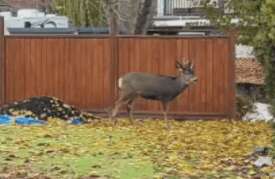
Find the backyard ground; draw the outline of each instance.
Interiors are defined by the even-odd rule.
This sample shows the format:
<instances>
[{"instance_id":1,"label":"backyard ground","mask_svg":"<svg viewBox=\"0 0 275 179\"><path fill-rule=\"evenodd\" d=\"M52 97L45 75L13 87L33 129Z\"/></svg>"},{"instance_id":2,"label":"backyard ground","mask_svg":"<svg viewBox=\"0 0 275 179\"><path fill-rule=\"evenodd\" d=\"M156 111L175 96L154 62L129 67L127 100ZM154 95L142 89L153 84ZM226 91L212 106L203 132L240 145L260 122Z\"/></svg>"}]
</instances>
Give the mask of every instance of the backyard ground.
<instances>
[{"instance_id":1,"label":"backyard ground","mask_svg":"<svg viewBox=\"0 0 275 179\"><path fill-rule=\"evenodd\" d=\"M218 121L172 121L172 126L170 130L166 129L165 121L155 120L136 121L133 126L125 119L120 119L118 124L115 128L107 119L88 124L75 126L53 118L47 125L22 127L16 125L0 126L0 178L107 178L130 179L173 178L233 178L268 177L275 172L272 167L256 168L253 164L256 158L253 153L257 147L272 147L272 128L270 124L258 122L249 122L222 120Z\"/></svg>"}]
</instances>

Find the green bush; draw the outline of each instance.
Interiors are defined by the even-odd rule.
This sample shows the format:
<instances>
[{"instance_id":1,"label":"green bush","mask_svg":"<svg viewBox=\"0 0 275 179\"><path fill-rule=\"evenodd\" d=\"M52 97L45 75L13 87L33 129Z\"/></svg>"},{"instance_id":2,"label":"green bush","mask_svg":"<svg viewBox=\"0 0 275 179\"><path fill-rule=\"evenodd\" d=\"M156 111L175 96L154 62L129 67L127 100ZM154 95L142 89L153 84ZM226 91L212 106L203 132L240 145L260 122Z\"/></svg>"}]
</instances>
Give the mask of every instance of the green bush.
<instances>
[{"instance_id":1,"label":"green bush","mask_svg":"<svg viewBox=\"0 0 275 179\"><path fill-rule=\"evenodd\" d=\"M272 108L273 115L275 115L275 49L275 30L274 26L275 14L275 0L255 0L251 1L245 0L231 0L226 2L226 7L233 13L223 14L218 9L218 11L214 8L206 6L206 10L210 19L211 19L212 23L216 25L226 32L237 32L238 36L237 38L238 42L248 45L253 46L255 51L255 54L259 62L263 64L265 71L265 75L266 91L269 102L273 107ZM238 23L233 24L231 19L237 19L239 20Z\"/></svg>"},{"instance_id":2,"label":"green bush","mask_svg":"<svg viewBox=\"0 0 275 179\"><path fill-rule=\"evenodd\" d=\"M247 112L251 112L253 109L253 101L250 97L242 95L237 95L236 99L237 117L241 119Z\"/></svg>"}]
</instances>

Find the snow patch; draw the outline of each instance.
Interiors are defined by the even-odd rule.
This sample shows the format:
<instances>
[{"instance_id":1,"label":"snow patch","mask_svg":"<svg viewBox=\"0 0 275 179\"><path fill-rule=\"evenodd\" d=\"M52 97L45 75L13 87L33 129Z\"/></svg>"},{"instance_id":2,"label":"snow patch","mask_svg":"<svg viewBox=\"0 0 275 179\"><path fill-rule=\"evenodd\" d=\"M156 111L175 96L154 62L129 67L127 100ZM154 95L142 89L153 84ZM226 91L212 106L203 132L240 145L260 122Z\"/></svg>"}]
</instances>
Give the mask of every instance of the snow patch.
<instances>
[{"instance_id":1,"label":"snow patch","mask_svg":"<svg viewBox=\"0 0 275 179\"><path fill-rule=\"evenodd\" d=\"M246 114L243 118L243 120L256 121L264 121L266 122L271 121L275 121L274 118L269 110L270 106L270 105L263 103L256 102L255 104L254 102L254 107L253 111Z\"/></svg>"},{"instance_id":2,"label":"snow patch","mask_svg":"<svg viewBox=\"0 0 275 179\"><path fill-rule=\"evenodd\" d=\"M270 157L262 157L262 156L258 158L258 160L254 162L254 164L256 167L271 166L272 166L272 158Z\"/></svg>"}]
</instances>

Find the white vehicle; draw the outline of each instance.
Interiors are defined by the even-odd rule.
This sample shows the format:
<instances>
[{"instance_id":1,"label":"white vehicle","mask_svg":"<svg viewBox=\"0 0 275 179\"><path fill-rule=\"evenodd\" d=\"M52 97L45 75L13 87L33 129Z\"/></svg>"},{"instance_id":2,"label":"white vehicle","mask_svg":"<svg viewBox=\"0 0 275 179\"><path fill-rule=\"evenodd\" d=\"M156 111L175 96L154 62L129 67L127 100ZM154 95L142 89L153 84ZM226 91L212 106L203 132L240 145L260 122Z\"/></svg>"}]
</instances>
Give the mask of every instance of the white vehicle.
<instances>
[{"instance_id":1,"label":"white vehicle","mask_svg":"<svg viewBox=\"0 0 275 179\"><path fill-rule=\"evenodd\" d=\"M17 11L17 16L13 16L11 12L0 12L0 16L4 16L6 29L7 28L69 28L69 21L68 17L64 16L59 16L55 14L46 14L36 9L21 9Z\"/></svg>"}]
</instances>

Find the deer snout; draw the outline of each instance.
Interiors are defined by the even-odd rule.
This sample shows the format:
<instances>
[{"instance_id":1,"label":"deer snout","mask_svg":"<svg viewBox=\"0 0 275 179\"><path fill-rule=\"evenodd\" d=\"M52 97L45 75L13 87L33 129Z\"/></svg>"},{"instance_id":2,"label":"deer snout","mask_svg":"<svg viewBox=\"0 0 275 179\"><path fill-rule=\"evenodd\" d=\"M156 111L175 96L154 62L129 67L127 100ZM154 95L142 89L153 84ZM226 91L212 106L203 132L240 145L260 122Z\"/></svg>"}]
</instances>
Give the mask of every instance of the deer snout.
<instances>
[{"instance_id":1,"label":"deer snout","mask_svg":"<svg viewBox=\"0 0 275 179\"><path fill-rule=\"evenodd\" d=\"M196 77L194 77L190 79L190 83L194 83L199 80L198 79L197 77Z\"/></svg>"}]
</instances>

